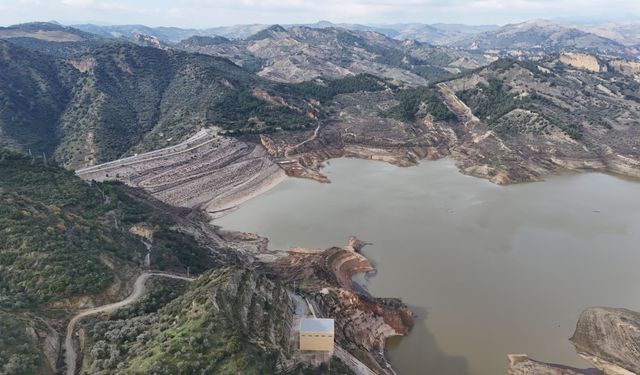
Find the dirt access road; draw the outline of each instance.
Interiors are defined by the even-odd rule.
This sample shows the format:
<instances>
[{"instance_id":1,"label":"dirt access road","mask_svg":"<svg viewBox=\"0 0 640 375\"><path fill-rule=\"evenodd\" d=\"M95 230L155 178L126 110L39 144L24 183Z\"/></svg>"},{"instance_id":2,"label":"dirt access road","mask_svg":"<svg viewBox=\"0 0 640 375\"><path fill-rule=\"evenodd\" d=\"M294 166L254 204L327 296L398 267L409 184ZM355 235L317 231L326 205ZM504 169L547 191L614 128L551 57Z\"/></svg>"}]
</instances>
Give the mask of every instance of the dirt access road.
<instances>
[{"instance_id":1,"label":"dirt access road","mask_svg":"<svg viewBox=\"0 0 640 375\"><path fill-rule=\"evenodd\" d=\"M136 279L132 293L126 299L114 303L87 309L80 312L71 319L67 327L65 343L65 362L67 366L66 375L75 375L76 369L77 355L73 343L73 335L75 327L80 320L88 316L115 310L130 304L139 298L146 291L146 281L151 277L162 277L187 281L191 282L196 279L192 278L159 272L147 272L142 274Z\"/></svg>"}]
</instances>

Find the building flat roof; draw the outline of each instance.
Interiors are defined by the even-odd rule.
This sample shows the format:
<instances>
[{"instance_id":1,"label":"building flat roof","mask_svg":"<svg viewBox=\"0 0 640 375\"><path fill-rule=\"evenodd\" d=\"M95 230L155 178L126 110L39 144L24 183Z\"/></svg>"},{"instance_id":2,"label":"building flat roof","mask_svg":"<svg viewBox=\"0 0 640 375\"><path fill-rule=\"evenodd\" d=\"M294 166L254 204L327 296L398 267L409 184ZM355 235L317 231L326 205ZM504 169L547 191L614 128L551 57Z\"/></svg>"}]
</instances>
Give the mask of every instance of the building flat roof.
<instances>
[{"instance_id":1,"label":"building flat roof","mask_svg":"<svg viewBox=\"0 0 640 375\"><path fill-rule=\"evenodd\" d=\"M334 333L334 319L321 319L309 318L305 318L301 320L300 327L301 332L327 332Z\"/></svg>"}]
</instances>

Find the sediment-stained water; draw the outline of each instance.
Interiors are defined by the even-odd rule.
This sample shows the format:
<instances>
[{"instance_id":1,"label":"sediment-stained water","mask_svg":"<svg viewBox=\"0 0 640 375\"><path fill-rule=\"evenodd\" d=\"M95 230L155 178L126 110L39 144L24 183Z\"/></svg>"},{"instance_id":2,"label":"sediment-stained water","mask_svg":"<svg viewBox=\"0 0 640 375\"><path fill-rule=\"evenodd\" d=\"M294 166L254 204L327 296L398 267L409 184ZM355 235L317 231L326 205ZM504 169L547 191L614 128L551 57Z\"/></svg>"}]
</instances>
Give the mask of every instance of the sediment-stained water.
<instances>
[{"instance_id":1,"label":"sediment-stained water","mask_svg":"<svg viewBox=\"0 0 640 375\"><path fill-rule=\"evenodd\" d=\"M374 244L363 251L376 265L378 273L370 278L358 277L358 281L374 295L401 297L417 315L416 325L409 336L389 343L389 353L392 363L399 374L495 375L506 373L507 353L526 353L538 360L584 367L589 365L578 358L569 340L579 315L584 308L599 305L640 310L640 183L600 174L577 174L549 177L545 182L499 187L484 180L460 174L451 161L424 162L417 167L399 168L384 163L351 159L332 160L324 171L333 182L329 184L291 178L265 194L245 204L237 211L215 222L225 228L258 233L269 238L271 249L286 249L291 246L326 247L343 244L351 233Z\"/></svg>"}]
</instances>

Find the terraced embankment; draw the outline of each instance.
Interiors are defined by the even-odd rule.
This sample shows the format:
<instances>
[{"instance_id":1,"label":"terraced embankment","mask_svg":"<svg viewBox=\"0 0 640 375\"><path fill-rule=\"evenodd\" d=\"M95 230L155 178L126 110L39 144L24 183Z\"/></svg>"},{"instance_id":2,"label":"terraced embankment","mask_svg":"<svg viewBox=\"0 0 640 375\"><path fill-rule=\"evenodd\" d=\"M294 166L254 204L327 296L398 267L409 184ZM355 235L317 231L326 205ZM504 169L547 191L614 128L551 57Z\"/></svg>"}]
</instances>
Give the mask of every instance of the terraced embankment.
<instances>
[{"instance_id":1,"label":"terraced embankment","mask_svg":"<svg viewBox=\"0 0 640 375\"><path fill-rule=\"evenodd\" d=\"M217 215L267 190L282 181L287 176L260 145L250 144L231 138L216 136L213 131L206 129L199 132L187 141L174 146L78 170L77 175L86 180L119 180L128 185L145 189L162 201L175 206L190 207L199 207L213 215Z\"/></svg>"}]
</instances>

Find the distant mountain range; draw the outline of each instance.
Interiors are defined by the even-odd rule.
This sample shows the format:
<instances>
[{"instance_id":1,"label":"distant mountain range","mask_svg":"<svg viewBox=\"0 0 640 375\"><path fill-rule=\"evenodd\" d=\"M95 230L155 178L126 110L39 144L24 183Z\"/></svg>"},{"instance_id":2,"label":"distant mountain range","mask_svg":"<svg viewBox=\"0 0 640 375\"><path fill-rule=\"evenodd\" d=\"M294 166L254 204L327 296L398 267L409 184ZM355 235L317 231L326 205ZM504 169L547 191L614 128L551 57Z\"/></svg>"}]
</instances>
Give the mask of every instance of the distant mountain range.
<instances>
[{"instance_id":1,"label":"distant mountain range","mask_svg":"<svg viewBox=\"0 0 640 375\"><path fill-rule=\"evenodd\" d=\"M554 52L569 50L578 50L613 55L624 54L635 55L639 53L637 47L622 44L622 42L602 36L604 32L601 28L598 33L588 32L589 28L584 27L580 28L570 25L565 25L543 20L536 20L504 26L498 29L472 35L452 43L453 46L470 49L491 50L516 50ZM627 43L632 38L627 36ZM616 36L613 32L608 36Z\"/></svg>"},{"instance_id":2,"label":"distant mountain range","mask_svg":"<svg viewBox=\"0 0 640 375\"><path fill-rule=\"evenodd\" d=\"M104 27L83 24L82 29L51 23L30 23L0 28L0 145L54 156L68 166L79 167L173 144L203 127L216 126L229 134L248 134L310 128L320 122L329 102L337 95L351 92L418 87L469 75L502 57L514 57L539 61L561 58L562 63L601 73L617 71L626 75L625 81L630 88L640 77L640 63L631 57L637 56L637 48L630 44L634 31L627 26L616 32L627 40L623 43L590 32L547 21L532 21L498 28L491 26L468 27L461 25L394 25L370 26L321 23L303 26L278 26L242 25L223 29L192 30L135 26ZM398 40L409 33L426 35L427 31L461 39L443 46L412 40ZM634 102L633 90L625 86L620 95ZM229 36L192 34L213 34L214 30ZM554 78L554 84L569 85ZM484 77L476 75L478 81L486 81ZM597 32L603 34L604 25Z\"/></svg>"},{"instance_id":3,"label":"distant mountain range","mask_svg":"<svg viewBox=\"0 0 640 375\"><path fill-rule=\"evenodd\" d=\"M518 50L553 52L571 50L577 50L630 57L637 57L640 53L640 23L571 24L542 20L534 20L526 22L502 26L492 25L475 26L459 24L423 24L419 23L366 25L358 24L334 23L323 21L311 24L300 24L280 25L283 29L288 30L303 27L314 29L341 29L362 32L374 32L396 40L412 40L433 45L484 51L511 51L510 55L519 55ZM188 29L173 27L151 27L143 25L119 25L105 26L90 24L75 25L66 27L55 23L46 23L36 22L0 28L0 38L11 38L18 39L28 37L43 41L76 42L80 40L95 42L98 38L109 39L124 39L156 47L166 44L175 44L193 37L222 37L232 40L245 39L275 25L259 24L239 25L201 29Z\"/></svg>"},{"instance_id":4,"label":"distant mountain range","mask_svg":"<svg viewBox=\"0 0 640 375\"><path fill-rule=\"evenodd\" d=\"M302 26L321 29L328 28L340 28L358 31L373 31L400 40L412 39L433 44L446 44L472 34L498 29L497 25L477 26L472 26L456 24L432 24L432 25L413 23L404 24L372 25L351 24L341 23L336 24L328 21L321 21L313 24L297 24L281 25L286 29ZM126 25L100 26L92 24L84 24L82 25L73 25L74 28L106 37L123 37L128 38L138 34L143 34L153 36L164 42L173 43L195 36L221 36L231 39L243 39L274 25L266 24L259 24L239 25L201 29L185 29L170 27L149 27L142 25Z\"/></svg>"},{"instance_id":5,"label":"distant mountain range","mask_svg":"<svg viewBox=\"0 0 640 375\"><path fill-rule=\"evenodd\" d=\"M491 61L479 53L472 53L446 47L438 47L415 41L400 41L372 31L351 30L342 28L314 28L306 26L297 26L286 28L276 25L261 31L243 40L230 40L223 37L192 37L173 46L182 50L226 57L240 65L270 79L286 82L299 82L319 77L328 77L335 78L363 73L373 74L394 81L415 84L423 84L446 77L454 73L484 65Z\"/></svg>"},{"instance_id":6,"label":"distant mountain range","mask_svg":"<svg viewBox=\"0 0 640 375\"><path fill-rule=\"evenodd\" d=\"M259 236L217 231L200 210L206 206L184 196L207 195L223 202L249 198L251 187L265 183L264 170L279 165L278 173L327 181L320 169L328 159L346 156L383 161L406 167L425 159L452 158L462 172L501 184L540 180L548 174L570 170L589 170L640 177L640 70L638 32L632 25L566 25L541 20L505 26L425 25L353 25L324 22L308 25L243 25L203 30L138 26L65 26L54 23L30 23L0 28L0 234L0 363L10 363L15 374L53 374L62 371L66 326L70 348L82 349L78 373L105 374L283 373L300 374L316 373L313 367L292 367L299 359L288 350L295 325L289 286L309 297L325 316L335 317L337 339L343 350L382 374L391 374L381 346L389 335L406 334L413 319L407 307L396 299L376 299L345 286L355 270L364 268L355 246L277 256ZM184 293L157 286L128 309L107 317L82 321L82 345L76 345L73 325L62 324L79 309L125 298L135 275L141 273L143 268L198 273L221 265L234 266L206 273ZM131 179L100 169L100 179L119 179L155 193L170 185L174 196L163 203L139 190L112 183L86 183L54 163L77 169L129 156L117 164ZM344 362L334 359L331 374L348 374Z\"/></svg>"},{"instance_id":7,"label":"distant mountain range","mask_svg":"<svg viewBox=\"0 0 640 375\"><path fill-rule=\"evenodd\" d=\"M593 37L598 37L608 39L626 46L635 46L640 44L640 23L629 23L574 24L540 20L534 20L521 23L502 26L494 25L482 25L446 24L442 23L430 24L413 23L399 24L386 24L364 25L360 24L332 23L328 21L322 21L312 24L281 25L286 29L298 26L305 26L313 28L342 28L350 30L367 31L373 31L398 40L415 40L436 45L463 44L474 35L483 36L506 33L515 29L527 30L536 34L537 30L531 30L532 26L556 32L560 30L566 32L574 30L578 30ZM78 29L107 37L130 37L136 34L143 34L153 36L164 42L178 42L193 36L221 36L232 39L245 38L271 26L267 24L238 25L203 29L185 29L170 27L149 27L142 25L101 26L89 24L72 26Z\"/></svg>"}]
</instances>

